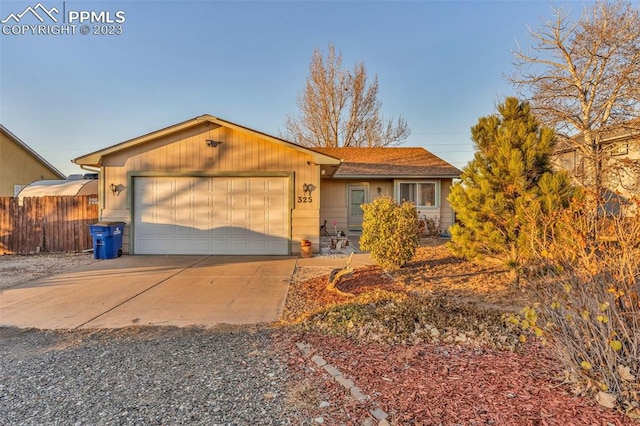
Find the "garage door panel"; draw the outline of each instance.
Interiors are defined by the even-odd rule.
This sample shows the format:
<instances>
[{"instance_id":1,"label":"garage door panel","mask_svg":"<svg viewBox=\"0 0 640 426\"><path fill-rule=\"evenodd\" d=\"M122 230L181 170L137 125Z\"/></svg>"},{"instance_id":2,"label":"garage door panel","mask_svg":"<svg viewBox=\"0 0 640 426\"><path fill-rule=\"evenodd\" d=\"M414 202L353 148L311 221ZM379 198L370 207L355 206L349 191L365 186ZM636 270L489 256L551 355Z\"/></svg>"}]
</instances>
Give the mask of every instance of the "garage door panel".
<instances>
[{"instance_id":1,"label":"garage door panel","mask_svg":"<svg viewBox=\"0 0 640 426\"><path fill-rule=\"evenodd\" d=\"M242 179L239 178L235 179L231 179L228 181L230 184L231 191L235 193L235 192L246 193L249 189L249 181L246 179Z\"/></svg>"},{"instance_id":2,"label":"garage door panel","mask_svg":"<svg viewBox=\"0 0 640 426\"><path fill-rule=\"evenodd\" d=\"M233 254L247 253L250 250L247 242L243 240L234 240L230 241L230 253ZM258 242L252 242L252 246L253 244L258 244ZM254 250L253 246L251 250Z\"/></svg>"},{"instance_id":3,"label":"garage door panel","mask_svg":"<svg viewBox=\"0 0 640 426\"><path fill-rule=\"evenodd\" d=\"M268 207L271 208L285 208L287 205L286 201L284 196L279 196L275 195L277 196L269 196L267 202Z\"/></svg>"},{"instance_id":4,"label":"garage door panel","mask_svg":"<svg viewBox=\"0 0 640 426\"><path fill-rule=\"evenodd\" d=\"M191 211L191 221L199 223L210 223L212 218L211 219L212 212L211 208L207 207L194 207Z\"/></svg>"},{"instance_id":5,"label":"garage door panel","mask_svg":"<svg viewBox=\"0 0 640 426\"><path fill-rule=\"evenodd\" d=\"M253 222L248 225L249 230L254 233L257 234L267 235L269 234L267 226L265 223L257 223Z\"/></svg>"},{"instance_id":6,"label":"garage door panel","mask_svg":"<svg viewBox=\"0 0 640 426\"><path fill-rule=\"evenodd\" d=\"M259 209L264 208L266 207L268 202L267 200L267 196L265 195L254 195L256 196L251 196L249 199L249 206L253 209Z\"/></svg>"},{"instance_id":7,"label":"garage door panel","mask_svg":"<svg viewBox=\"0 0 640 426\"><path fill-rule=\"evenodd\" d=\"M231 213L231 217L230 219L232 223L236 223L245 224L248 220L248 212L245 210L237 210L235 209L230 212Z\"/></svg>"},{"instance_id":8,"label":"garage door panel","mask_svg":"<svg viewBox=\"0 0 640 426\"><path fill-rule=\"evenodd\" d=\"M195 254L200 254L209 252L209 244L208 240L176 239L175 242L175 251L183 253L186 252L191 252Z\"/></svg>"},{"instance_id":9,"label":"garage door panel","mask_svg":"<svg viewBox=\"0 0 640 426\"><path fill-rule=\"evenodd\" d=\"M269 240L268 242L268 246L266 250L268 252L279 252L288 251L289 242L284 240L279 241L273 240Z\"/></svg>"},{"instance_id":10,"label":"garage door panel","mask_svg":"<svg viewBox=\"0 0 640 426\"><path fill-rule=\"evenodd\" d=\"M218 225L214 225L214 227L209 229L209 236L215 239L227 239L232 236L231 235L231 229L232 229L229 225L222 224Z\"/></svg>"},{"instance_id":11,"label":"garage door panel","mask_svg":"<svg viewBox=\"0 0 640 426\"><path fill-rule=\"evenodd\" d=\"M247 196L243 194L238 194L240 195L233 195L231 198L231 203L230 207L234 209L240 208L243 209L247 208L249 205Z\"/></svg>"},{"instance_id":12,"label":"garage door panel","mask_svg":"<svg viewBox=\"0 0 640 426\"><path fill-rule=\"evenodd\" d=\"M235 226L234 227L230 227L230 236L233 238L237 237L241 237L245 238L250 236L250 230L246 229Z\"/></svg>"},{"instance_id":13,"label":"garage door panel","mask_svg":"<svg viewBox=\"0 0 640 426\"><path fill-rule=\"evenodd\" d=\"M134 187L134 226L135 252L143 254L289 254L289 217L288 178L216 177L172 178L168 177L150 178L135 178Z\"/></svg>"},{"instance_id":14,"label":"garage door panel","mask_svg":"<svg viewBox=\"0 0 640 426\"><path fill-rule=\"evenodd\" d=\"M212 191L212 184L211 186L212 180L210 179L204 179L194 178L193 181L193 188L194 192L201 193L208 193Z\"/></svg>"},{"instance_id":15,"label":"garage door panel","mask_svg":"<svg viewBox=\"0 0 640 426\"><path fill-rule=\"evenodd\" d=\"M257 252L258 253L267 253L268 251L268 242L264 240L260 241L253 241L251 244L251 249Z\"/></svg>"},{"instance_id":16,"label":"garage door panel","mask_svg":"<svg viewBox=\"0 0 640 426\"><path fill-rule=\"evenodd\" d=\"M196 228L191 227L177 226L176 225L174 234L176 238L176 239L183 238L192 237L197 238L202 231Z\"/></svg>"},{"instance_id":17,"label":"garage door panel","mask_svg":"<svg viewBox=\"0 0 640 426\"><path fill-rule=\"evenodd\" d=\"M192 216L194 216L192 211L187 209L181 210L183 209L177 209L173 212L175 212L175 222L178 223L189 223L194 221Z\"/></svg>"},{"instance_id":18,"label":"garage door panel","mask_svg":"<svg viewBox=\"0 0 640 426\"><path fill-rule=\"evenodd\" d=\"M265 212L266 217L264 221L273 222L285 222L286 220L286 212L282 210L269 209L269 210Z\"/></svg>"},{"instance_id":19,"label":"garage door panel","mask_svg":"<svg viewBox=\"0 0 640 426\"><path fill-rule=\"evenodd\" d=\"M262 181L254 181L250 182L249 187L249 192L260 194L263 194L267 192L269 187L267 179Z\"/></svg>"},{"instance_id":20,"label":"garage door panel","mask_svg":"<svg viewBox=\"0 0 640 426\"><path fill-rule=\"evenodd\" d=\"M211 223L228 222L230 221L230 213L228 210L215 207L214 210L211 210Z\"/></svg>"},{"instance_id":21,"label":"garage door panel","mask_svg":"<svg viewBox=\"0 0 640 426\"><path fill-rule=\"evenodd\" d=\"M264 222L266 221L268 216L267 214L268 213L263 210L251 210L249 213L250 222L253 223L259 222L258 223Z\"/></svg>"},{"instance_id":22,"label":"garage door panel","mask_svg":"<svg viewBox=\"0 0 640 426\"><path fill-rule=\"evenodd\" d=\"M211 182L211 191L215 192L226 193L229 191L229 183L225 180L213 178L210 182Z\"/></svg>"},{"instance_id":23,"label":"garage door panel","mask_svg":"<svg viewBox=\"0 0 640 426\"><path fill-rule=\"evenodd\" d=\"M224 239L211 239L213 240L209 240L209 244L210 254L213 253L218 253L222 254L230 252L229 251L228 240Z\"/></svg>"},{"instance_id":24,"label":"garage door panel","mask_svg":"<svg viewBox=\"0 0 640 426\"><path fill-rule=\"evenodd\" d=\"M140 250L140 252L145 254L151 252L154 254L172 254L172 251L174 239L161 238L156 236L153 240L149 239L149 240L144 239L140 241L136 242L136 250Z\"/></svg>"}]
</instances>

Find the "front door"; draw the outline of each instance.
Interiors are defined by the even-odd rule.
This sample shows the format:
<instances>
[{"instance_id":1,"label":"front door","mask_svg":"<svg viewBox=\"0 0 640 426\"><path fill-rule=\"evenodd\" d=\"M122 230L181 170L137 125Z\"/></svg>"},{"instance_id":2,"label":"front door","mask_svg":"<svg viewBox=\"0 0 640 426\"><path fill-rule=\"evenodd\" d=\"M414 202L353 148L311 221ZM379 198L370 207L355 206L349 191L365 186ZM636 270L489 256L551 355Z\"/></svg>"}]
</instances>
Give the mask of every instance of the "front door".
<instances>
[{"instance_id":1,"label":"front door","mask_svg":"<svg viewBox=\"0 0 640 426\"><path fill-rule=\"evenodd\" d=\"M362 230L363 212L361 205L365 203L367 198L367 187L360 185L348 185L348 226L349 230Z\"/></svg>"}]
</instances>

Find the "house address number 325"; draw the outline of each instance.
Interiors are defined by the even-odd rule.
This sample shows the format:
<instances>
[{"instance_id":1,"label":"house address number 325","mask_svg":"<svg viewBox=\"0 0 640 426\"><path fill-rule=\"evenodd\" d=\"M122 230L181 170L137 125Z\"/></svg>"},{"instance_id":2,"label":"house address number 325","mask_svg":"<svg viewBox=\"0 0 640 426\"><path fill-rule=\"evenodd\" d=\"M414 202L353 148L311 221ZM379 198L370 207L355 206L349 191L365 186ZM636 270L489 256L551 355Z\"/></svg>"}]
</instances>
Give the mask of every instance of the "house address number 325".
<instances>
[{"instance_id":1,"label":"house address number 325","mask_svg":"<svg viewBox=\"0 0 640 426\"><path fill-rule=\"evenodd\" d=\"M310 196L301 196L297 197L297 202L300 203L311 203L313 202L313 198Z\"/></svg>"}]
</instances>

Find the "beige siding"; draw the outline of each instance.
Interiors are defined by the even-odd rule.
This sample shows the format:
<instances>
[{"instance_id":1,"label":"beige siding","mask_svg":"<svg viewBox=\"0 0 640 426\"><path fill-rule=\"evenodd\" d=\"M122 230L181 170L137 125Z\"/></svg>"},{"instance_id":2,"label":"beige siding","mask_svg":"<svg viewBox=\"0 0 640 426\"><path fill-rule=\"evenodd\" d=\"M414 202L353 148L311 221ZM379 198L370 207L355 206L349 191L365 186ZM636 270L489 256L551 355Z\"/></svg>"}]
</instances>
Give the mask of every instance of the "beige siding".
<instances>
[{"instance_id":1,"label":"beige siding","mask_svg":"<svg viewBox=\"0 0 640 426\"><path fill-rule=\"evenodd\" d=\"M626 149L626 154L612 157L609 162L611 169L610 185L611 189L623 197L628 199L640 195L640 179L638 176L638 169L630 167L627 164L637 164L640 160L640 140L637 139L628 141L625 145Z\"/></svg>"},{"instance_id":2,"label":"beige siding","mask_svg":"<svg viewBox=\"0 0 640 426\"><path fill-rule=\"evenodd\" d=\"M442 179L441 182L440 219L440 223L441 231L448 234L448 228L453 225L455 219L455 215L453 209L449 203L447 199L451 191L451 187L453 183L453 179Z\"/></svg>"},{"instance_id":3,"label":"beige siding","mask_svg":"<svg viewBox=\"0 0 640 426\"><path fill-rule=\"evenodd\" d=\"M306 239L312 242L313 251L319 251L319 210L312 210L294 209L292 212L292 229L291 252L295 254L300 254L300 243L302 239Z\"/></svg>"},{"instance_id":4,"label":"beige siding","mask_svg":"<svg viewBox=\"0 0 640 426\"><path fill-rule=\"evenodd\" d=\"M334 181L323 179L321 189L321 204L319 222L320 226L326 219L328 232L333 233L333 227L332 223L335 219L344 228L347 221L346 185L344 181Z\"/></svg>"},{"instance_id":5,"label":"beige siding","mask_svg":"<svg viewBox=\"0 0 640 426\"><path fill-rule=\"evenodd\" d=\"M636 162L640 159L640 142L636 139L624 140L618 145L625 149L621 155L614 155L609 158L608 165L610 169L609 184L609 189L617 193L623 197L628 198L638 194L638 187L640 183L636 175L636 170L632 168L627 168L627 161ZM553 164L556 169L562 169L567 171L574 179L579 184L583 186L588 175L588 171L590 166L589 162L584 160L580 153L573 151L558 154L554 157Z\"/></svg>"},{"instance_id":6,"label":"beige siding","mask_svg":"<svg viewBox=\"0 0 640 426\"><path fill-rule=\"evenodd\" d=\"M25 185L38 180L54 180L61 178L54 173L39 160L8 137L4 132L0 132L0 196L14 196L14 185Z\"/></svg>"},{"instance_id":7,"label":"beige siding","mask_svg":"<svg viewBox=\"0 0 640 426\"><path fill-rule=\"evenodd\" d=\"M349 185L361 185L368 188L368 198L365 202L371 202L379 195L389 195L393 196L393 180L370 180L366 181L358 180L333 180L323 179L322 182L320 215L320 225L327 219L327 228L330 233L334 232L333 220L337 220L337 230L347 232L348 212L348 206L347 189Z\"/></svg>"},{"instance_id":8,"label":"beige siding","mask_svg":"<svg viewBox=\"0 0 640 426\"><path fill-rule=\"evenodd\" d=\"M101 193L101 220L131 221L131 188L132 176L151 173L171 175L197 176L253 174L262 175L293 172L292 183L293 192L290 196L293 208L291 218L292 252L299 252L300 238L312 239L317 245L319 230L319 189L312 192L311 197L303 192L303 183L312 184L320 189L319 166L306 164L312 159L310 155L283 144L279 144L250 133L206 123L169 136L166 136L105 157ZM123 185L127 188L117 196L109 190L111 184ZM207 146L207 139L224 142L216 148ZM128 252L128 228L123 241L124 252Z\"/></svg>"},{"instance_id":9,"label":"beige siding","mask_svg":"<svg viewBox=\"0 0 640 426\"><path fill-rule=\"evenodd\" d=\"M322 205L320 209L320 224L326 219L328 222L327 226L330 233L333 233L333 228L332 221L335 219L338 223L338 231L346 229L348 211L347 202L347 187L350 185L363 185L369 188L369 197L368 202L372 201L379 195L389 195L395 198L394 185L394 181L390 180L370 180L366 181L346 180L322 180ZM418 213L427 217L435 219L439 222L443 232L447 231L454 221L454 212L447 200L452 183L452 179L426 179L429 181L440 181L440 207L419 208ZM420 181L416 180L407 179L407 181Z\"/></svg>"}]
</instances>

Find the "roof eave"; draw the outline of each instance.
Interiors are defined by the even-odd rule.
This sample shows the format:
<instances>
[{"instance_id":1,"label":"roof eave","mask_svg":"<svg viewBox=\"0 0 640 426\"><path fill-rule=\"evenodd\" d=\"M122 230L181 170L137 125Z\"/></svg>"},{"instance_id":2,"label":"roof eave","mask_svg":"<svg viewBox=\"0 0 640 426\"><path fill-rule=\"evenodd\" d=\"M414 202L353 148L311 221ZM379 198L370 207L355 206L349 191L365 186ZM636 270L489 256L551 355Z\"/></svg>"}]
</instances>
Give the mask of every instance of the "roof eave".
<instances>
[{"instance_id":1,"label":"roof eave","mask_svg":"<svg viewBox=\"0 0 640 426\"><path fill-rule=\"evenodd\" d=\"M74 164L96 167L100 167L104 156L141 144L172 134L193 126L200 124L200 117L195 118L140 136L85 155L72 160ZM214 119L216 117L208 116Z\"/></svg>"},{"instance_id":2,"label":"roof eave","mask_svg":"<svg viewBox=\"0 0 640 426\"><path fill-rule=\"evenodd\" d=\"M428 174L430 175L334 175L329 178L334 179L445 179L450 178L454 179L460 177L460 174L454 174L434 175Z\"/></svg>"},{"instance_id":3,"label":"roof eave","mask_svg":"<svg viewBox=\"0 0 640 426\"><path fill-rule=\"evenodd\" d=\"M299 150L311 155L314 162L318 164L327 165L340 165L340 160L336 158L320 153L288 141L230 122L208 114L205 114L194 118L126 141L101 150L90 153L72 160L74 164L96 167L100 167L104 156L169 135L200 124L203 122L209 122L233 129L251 133L267 139L278 144L288 146Z\"/></svg>"},{"instance_id":4,"label":"roof eave","mask_svg":"<svg viewBox=\"0 0 640 426\"><path fill-rule=\"evenodd\" d=\"M247 132L267 139L275 143L293 148L304 152L312 156L313 162L319 165L338 165L342 162L340 159L324 154L318 152L314 150L280 138L246 127L241 125L208 115L205 115L198 118L213 117L216 122L230 128Z\"/></svg>"}]
</instances>

